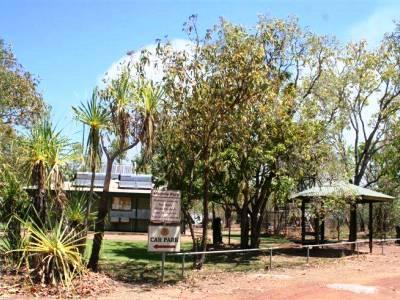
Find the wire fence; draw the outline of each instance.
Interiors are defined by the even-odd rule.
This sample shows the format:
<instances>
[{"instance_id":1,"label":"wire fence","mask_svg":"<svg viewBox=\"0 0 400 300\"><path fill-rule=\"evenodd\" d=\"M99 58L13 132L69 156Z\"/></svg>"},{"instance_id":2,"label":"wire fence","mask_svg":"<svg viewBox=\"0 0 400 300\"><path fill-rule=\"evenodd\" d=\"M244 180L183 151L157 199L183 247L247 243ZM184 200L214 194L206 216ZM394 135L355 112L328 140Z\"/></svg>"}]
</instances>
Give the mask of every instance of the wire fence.
<instances>
[{"instance_id":1,"label":"wire fence","mask_svg":"<svg viewBox=\"0 0 400 300\"><path fill-rule=\"evenodd\" d=\"M202 255L209 256L237 254L249 254L264 253L267 259L267 268L270 272L272 270L274 261L273 260L274 255L285 254L291 252L291 255L299 257L303 256L306 263L310 263L311 251L315 257L319 255L324 256L323 252L325 248L341 252L342 255L355 255L359 256L361 253L361 247L368 244L371 248L372 245L370 240L366 239L367 240L360 240L352 242L343 242L319 244L305 245L290 247L270 247L246 249L220 250L210 251L195 251L189 252L167 253L169 257L181 257L181 270L180 274L183 279L184 277L186 257ZM384 245L393 242L400 243L400 238L394 239L374 239L372 243L380 246L380 253L384 255ZM161 267L161 279L164 283L164 274L165 272L164 267L165 255L163 255ZM346 249L349 245L351 249ZM339 256L331 256L335 258ZM366 252L362 252L364 255Z\"/></svg>"}]
</instances>

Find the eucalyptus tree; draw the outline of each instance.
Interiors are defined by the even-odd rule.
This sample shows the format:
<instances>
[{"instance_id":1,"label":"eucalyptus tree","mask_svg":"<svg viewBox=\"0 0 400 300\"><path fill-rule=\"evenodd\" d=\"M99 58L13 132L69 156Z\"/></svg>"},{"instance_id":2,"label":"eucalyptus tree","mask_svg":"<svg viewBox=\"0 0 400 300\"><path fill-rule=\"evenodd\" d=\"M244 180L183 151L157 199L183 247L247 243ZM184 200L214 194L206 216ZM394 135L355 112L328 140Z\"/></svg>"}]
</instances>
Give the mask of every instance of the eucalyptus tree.
<instances>
[{"instance_id":1,"label":"eucalyptus tree","mask_svg":"<svg viewBox=\"0 0 400 300\"><path fill-rule=\"evenodd\" d=\"M31 125L33 121L37 119L40 114L45 109L45 105L40 94L37 90L38 81L32 74L27 71L19 64L10 47L9 48L0 37L0 126L6 126L10 129L10 126L19 125L26 126Z\"/></svg>"},{"instance_id":2,"label":"eucalyptus tree","mask_svg":"<svg viewBox=\"0 0 400 300\"><path fill-rule=\"evenodd\" d=\"M186 182L190 184L197 180L201 180L201 195L203 210L203 219L201 245L201 250L207 250L209 204L212 173L215 168L215 154L223 147L228 124L235 124L234 113L261 94L248 94L249 86L266 81L266 76L259 76L258 68L262 58L262 47L257 47L252 37L245 35L241 28L237 28L223 21L220 25L209 31L203 39L198 36L194 16L187 23L186 29L194 47L188 52L170 52L168 46L163 49L164 63L166 67L164 85L167 95L170 100L164 108L163 116L169 124L168 129L173 131L165 137L172 138L167 141L177 143L171 148L180 151L180 147L184 147L185 161L183 167L191 169L182 172L190 177ZM205 256L201 255L198 262L198 267L202 266Z\"/></svg>"},{"instance_id":3,"label":"eucalyptus tree","mask_svg":"<svg viewBox=\"0 0 400 300\"><path fill-rule=\"evenodd\" d=\"M399 133L394 134L389 132L392 124L398 122L398 113L400 109L400 53L396 48L396 44L389 37L385 37L377 48L371 50L365 41L350 43L339 53L336 64L330 68L324 82L319 88L319 93L341 107L342 121L337 131L333 136L339 154L352 174L352 180L355 185L363 185L368 186L375 183L379 178L379 173L371 177L371 163L381 150L399 138ZM351 207L350 222L350 240L356 240L356 203Z\"/></svg>"},{"instance_id":4,"label":"eucalyptus tree","mask_svg":"<svg viewBox=\"0 0 400 300\"><path fill-rule=\"evenodd\" d=\"M256 27L252 29L234 25L223 20L201 39L198 35L194 16L186 25L187 32L192 39L192 50L176 52L166 46L160 50L166 68L164 82L168 100L163 107L161 124L169 124L161 128L160 144L164 151L170 151L167 156L176 161L176 153L182 154L179 173L186 177L182 182L187 185L195 182L201 186L203 207L202 251L207 249L208 223L208 207L215 179L221 171L227 172L230 184L229 195L234 201L238 212L241 216L242 246L248 247L248 231L251 226L251 245L257 247L266 204L271 195L282 187L287 175L286 165L297 148L300 156L312 150L322 123L302 114L309 109L313 90L319 79L326 63L332 57L331 40L301 30L295 20L272 20L261 18ZM200 268L205 258L201 256L198 263Z\"/></svg>"},{"instance_id":5,"label":"eucalyptus tree","mask_svg":"<svg viewBox=\"0 0 400 300\"><path fill-rule=\"evenodd\" d=\"M89 126L89 130L86 148L86 155L87 159L86 162L91 171L91 179L89 195L86 205L86 210L85 225L88 226L88 218L90 214L90 207L93 202L94 195L93 190L96 171L101 162L102 150L100 139L101 130L106 128L109 126L110 118L110 113L100 102L97 86L93 91L90 99L86 103L82 103L77 107L72 107L76 119L85 125Z\"/></svg>"}]
</instances>

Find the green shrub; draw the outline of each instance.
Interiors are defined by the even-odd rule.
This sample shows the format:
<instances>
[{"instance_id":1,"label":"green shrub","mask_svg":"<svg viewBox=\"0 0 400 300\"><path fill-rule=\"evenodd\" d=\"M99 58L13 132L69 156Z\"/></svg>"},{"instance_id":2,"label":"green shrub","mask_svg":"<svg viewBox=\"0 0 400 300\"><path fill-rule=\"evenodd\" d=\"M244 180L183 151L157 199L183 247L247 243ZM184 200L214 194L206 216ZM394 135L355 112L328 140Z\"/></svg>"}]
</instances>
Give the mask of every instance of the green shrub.
<instances>
[{"instance_id":1,"label":"green shrub","mask_svg":"<svg viewBox=\"0 0 400 300\"><path fill-rule=\"evenodd\" d=\"M35 282L47 283L55 284L60 282L68 287L74 277L83 273L85 269L79 249L84 241L82 232L70 227L62 216L60 221L56 223L48 229L43 229L43 226L38 226L31 218L27 221L19 219L24 230L25 234L23 238L21 249L15 250L22 253L22 257L20 262L20 266L24 264L27 268L31 279Z\"/></svg>"}]
</instances>

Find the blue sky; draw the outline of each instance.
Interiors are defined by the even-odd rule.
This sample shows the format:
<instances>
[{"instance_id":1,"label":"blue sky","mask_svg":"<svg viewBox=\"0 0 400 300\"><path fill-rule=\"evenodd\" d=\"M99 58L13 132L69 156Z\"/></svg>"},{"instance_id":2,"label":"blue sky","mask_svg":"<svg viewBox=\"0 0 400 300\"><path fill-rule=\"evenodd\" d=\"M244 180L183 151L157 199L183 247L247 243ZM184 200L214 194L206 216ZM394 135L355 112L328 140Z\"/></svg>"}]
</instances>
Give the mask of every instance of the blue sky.
<instances>
[{"instance_id":1,"label":"blue sky","mask_svg":"<svg viewBox=\"0 0 400 300\"><path fill-rule=\"evenodd\" d=\"M10 44L20 63L40 79L39 89L45 99L53 108L54 121L74 140L80 140L80 128L72 119L71 107L88 98L93 88L107 69L129 51L154 43L155 39L167 36L171 39L186 37L182 30L182 25L190 14L197 14L200 29L204 31L218 21L219 15L242 25L252 25L256 22L258 13L274 17L298 16L301 24L318 33L335 35L343 42L365 38L373 44L377 43L384 33L394 28L392 21L396 17L400 20L400 1L302 1L298 0L254 1L190 1L161 1L95 0L35 1L0 0L0 37Z\"/></svg>"}]
</instances>

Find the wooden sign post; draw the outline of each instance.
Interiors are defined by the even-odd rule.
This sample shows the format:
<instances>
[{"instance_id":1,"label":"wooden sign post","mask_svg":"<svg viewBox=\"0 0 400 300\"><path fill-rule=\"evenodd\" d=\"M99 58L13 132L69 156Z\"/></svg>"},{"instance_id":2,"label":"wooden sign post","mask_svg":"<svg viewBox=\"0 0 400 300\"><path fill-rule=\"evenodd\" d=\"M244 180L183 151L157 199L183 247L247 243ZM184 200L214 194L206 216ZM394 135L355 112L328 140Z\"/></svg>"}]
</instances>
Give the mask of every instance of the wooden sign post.
<instances>
[{"instance_id":1,"label":"wooden sign post","mask_svg":"<svg viewBox=\"0 0 400 300\"><path fill-rule=\"evenodd\" d=\"M181 196L179 191L159 191L155 190L151 192L150 211L150 223L148 229L148 252L161 252L162 256L161 267L161 274L162 282L164 282L164 275L165 253L168 252L180 252L180 237L181 203Z\"/></svg>"}]
</instances>

